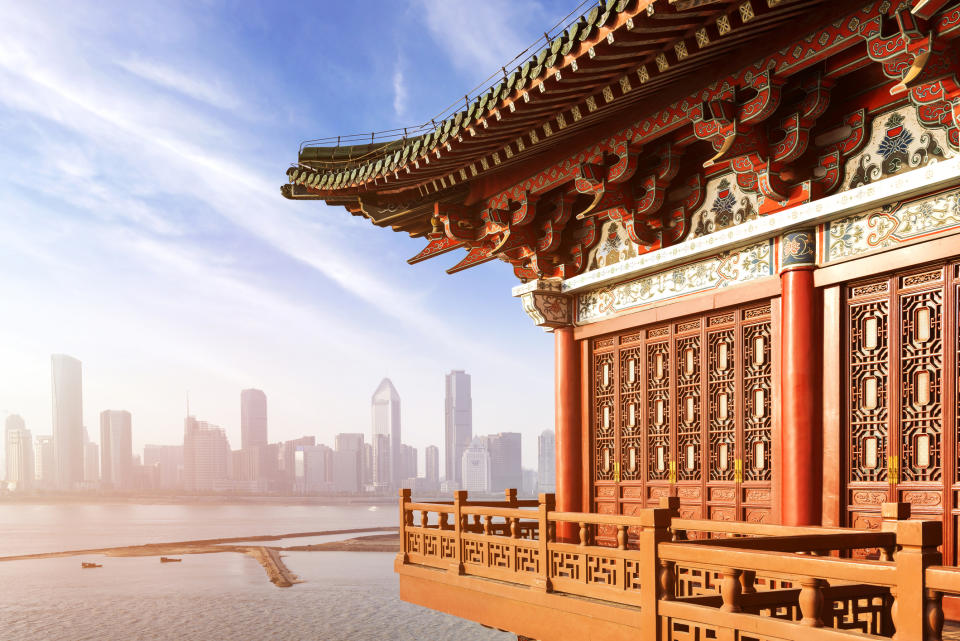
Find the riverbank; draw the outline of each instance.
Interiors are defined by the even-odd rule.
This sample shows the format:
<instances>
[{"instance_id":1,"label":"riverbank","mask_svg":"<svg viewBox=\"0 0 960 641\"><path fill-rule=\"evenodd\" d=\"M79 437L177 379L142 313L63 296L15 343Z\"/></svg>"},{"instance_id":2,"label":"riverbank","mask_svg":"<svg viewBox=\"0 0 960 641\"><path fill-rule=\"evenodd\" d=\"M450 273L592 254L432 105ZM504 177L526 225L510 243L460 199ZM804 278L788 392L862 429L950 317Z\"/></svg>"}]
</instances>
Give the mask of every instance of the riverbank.
<instances>
[{"instance_id":1,"label":"riverbank","mask_svg":"<svg viewBox=\"0 0 960 641\"><path fill-rule=\"evenodd\" d=\"M257 560L264 569L268 579L277 587L290 587L302 581L283 563L281 551L343 551L366 552L394 552L400 549L397 534L382 534L385 530L396 531L396 528L360 528L346 530L332 530L271 535L262 535L147 544L142 545L60 551L0 557L0 562L9 562L81 556L128 557L167 557L203 554L238 553L247 555ZM366 533L377 532L381 534L349 538L345 540L300 546L279 547L266 545L235 545L239 543L265 543L294 538Z\"/></svg>"}]
</instances>

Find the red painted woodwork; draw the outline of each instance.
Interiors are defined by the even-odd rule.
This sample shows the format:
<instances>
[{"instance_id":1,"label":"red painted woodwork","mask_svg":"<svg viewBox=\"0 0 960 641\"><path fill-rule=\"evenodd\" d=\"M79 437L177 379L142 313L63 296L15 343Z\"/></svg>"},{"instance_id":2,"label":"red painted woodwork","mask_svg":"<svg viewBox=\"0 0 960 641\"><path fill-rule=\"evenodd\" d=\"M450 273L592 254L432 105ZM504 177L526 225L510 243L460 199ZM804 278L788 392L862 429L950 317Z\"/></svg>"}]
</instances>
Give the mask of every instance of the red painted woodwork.
<instances>
[{"instance_id":1,"label":"red painted woodwork","mask_svg":"<svg viewBox=\"0 0 960 641\"><path fill-rule=\"evenodd\" d=\"M957 521L960 516L960 462L957 445L960 434L960 401L957 390L958 378L960 303L960 264L955 262L918 268L851 284L844 288L844 326L847 346L844 352L843 436L847 462L844 474L845 517L848 525L875 528L879 523L879 503L894 500L910 503L915 518L942 520L944 533L943 555L947 563L957 563Z\"/></svg>"},{"instance_id":2,"label":"red painted woodwork","mask_svg":"<svg viewBox=\"0 0 960 641\"><path fill-rule=\"evenodd\" d=\"M822 470L822 440L818 391L821 384L821 373L817 350L815 317L816 301L812 268L796 268L782 273L781 392L782 468L781 499L781 519L783 525L815 525L820 523Z\"/></svg>"},{"instance_id":3,"label":"red painted woodwork","mask_svg":"<svg viewBox=\"0 0 960 641\"><path fill-rule=\"evenodd\" d=\"M583 472L581 449L580 380L580 355L578 345L574 338L572 326L554 330L556 369L555 383L556 491L556 507L557 511L576 512L582 508L581 483ZM560 536L573 539L574 534L573 527L568 525L562 528Z\"/></svg>"},{"instance_id":4,"label":"red painted woodwork","mask_svg":"<svg viewBox=\"0 0 960 641\"><path fill-rule=\"evenodd\" d=\"M642 329L634 328L616 335L592 339L591 414L593 500L596 513L633 515L639 509L658 505L661 496L676 495L679 499L682 517L769 522L772 518L774 353L771 303L753 304L745 307L715 311ZM600 529L599 541L614 545L615 532Z\"/></svg>"}]
</instances>

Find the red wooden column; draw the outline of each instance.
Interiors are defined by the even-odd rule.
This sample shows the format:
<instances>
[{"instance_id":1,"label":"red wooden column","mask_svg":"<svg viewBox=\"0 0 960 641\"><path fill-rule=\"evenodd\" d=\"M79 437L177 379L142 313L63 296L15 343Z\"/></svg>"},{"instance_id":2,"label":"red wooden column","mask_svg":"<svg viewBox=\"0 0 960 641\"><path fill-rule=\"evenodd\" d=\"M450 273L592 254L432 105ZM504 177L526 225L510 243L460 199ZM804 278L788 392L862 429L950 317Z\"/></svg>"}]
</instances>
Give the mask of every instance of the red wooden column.
<instances>
[{"instance_id":1,"label":"red wooden column","mask_svg":"<svg viewBox=\"0 0 960 641\"><path fill-rule=\"evenodd\" d=\"M521 299L524 310L538 326L554 332L555 348L555 429L556 467L555 510L563 512L582 512L583 462L581 444L581 353L573 332L573 301L571 295L563 294L560 280L537 280L514 288L513 294ZM557 539L564 541L579 540L577 525L559 523L557 527Z\"/></svg>"},{"instance_id":2,"label":"red wooden column","mask_svg":"<svg viewBox=\"0 0 960 641\"><path fill-rule=\"evenodd\" d=\"M781 519L783 525L819 525L821 513L822 471L822 445L820 395L821 378L816 311L816 294L813 278L815 266L815 232L811 230L788 232L782 239L781 282L782 286L781 355L781 489Z\"/></svg>"},{"instance_id":3,"label":"red wooden column","mask_svg":"<svg viewBox=\"0 0 960 641\"><path fill-rule=\"evenodd\" d=\"M578 512L582 510L582 497L583 467L581 443L580 372L580 350L574 338L572 326L567 326L554 329L555 343L555 398L556 476L556 510L566 512Z\"/></svg>"}]
</instances>

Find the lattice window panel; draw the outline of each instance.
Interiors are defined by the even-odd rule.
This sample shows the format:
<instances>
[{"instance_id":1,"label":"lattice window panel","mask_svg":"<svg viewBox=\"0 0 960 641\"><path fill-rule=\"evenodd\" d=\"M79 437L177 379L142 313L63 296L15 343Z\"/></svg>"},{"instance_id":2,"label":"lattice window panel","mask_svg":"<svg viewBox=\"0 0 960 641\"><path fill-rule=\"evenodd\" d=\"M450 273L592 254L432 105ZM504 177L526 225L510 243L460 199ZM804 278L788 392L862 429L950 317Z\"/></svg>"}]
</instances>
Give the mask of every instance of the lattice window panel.
<instances>
[{"instance_id":1,"label":"lattice window panel","mask_svg":"<svg viewBox=\"0 0 960 641\"><path fill-rule=\"evenodd\" d=\"M734 481L736 450L736 414L739 403L735 387L735 330L731 328L707 333L708 355L708 387L709 409L708 435L709 443L709 481Z\"/></svg>"},{"instance_id":2,"label":"lattice window panel","mask_svg":"<svg viewBox=\"0 0 960 641\"><path fill-rule=\"evenodd\" d=\"M943 305L943 289L905 294L900 297L901 338L899 360L901 394L900 421L900 482L942 480L941 450L942 432L942 417L943 329L942 325Z\"/></svg>"},{"instance_id":3,"label":"lattice window panel","mask_svg":"<svg viewBox=\"0 0 960 641\"><path fill-rule=\"evenodd\" d=\"M614 481L616 460L615 453L615 423L616 419L615 396L616 387L615 352L594 353L594 374L593 378L594 394L594 434L596 459L594 463L596 481Z\"/></svg>"},{"instance_id":4,"label":"lattice window panel","mask_svg":"<svg viewBox=\"0 0 960 641\"><path fill-rule=\"evenodd\" d=\"M771 325L769 321L761 323L743 326L743 396L743 479L749 481L769 481L771 477L772 422L772 364Z\"/></svg>"},{"instance_id":5,"label":"lattice window panel","mask_svg":"<svg viewBox=\"0 0 960 641\"><path fill-rule=\"evenodd\" d=\"M620 459L621 463L620 478L624 481L633 481L642 479L642 466L644 449L642 412L643 406L643 383L642 372L643 352L641 346L621 350L619 354L620 364L619 382L620 390Z\"/></svg>"},{"instance_id":6,"label":"lattice window panel","mask_svg":"<svg viewBox=\"0 0 960 641\"><path fill-rule=\"evenodd\" d=\"M888 424L889 336L889 301L884 299L850 305L849 311L848 330L850 338L847 393L848 397L849 436L848 444L851 455L850 481L858 482L886 482L888 468L887 459L889 432ZM853 289L870 295L876 291L886 292L886 288L878 288L884 282Z\"/></svg>"},{"instance_id":7,"label":"lattice window panel","mask_svg":"<svg viewBox=\"0 0 960 641\"><path fill-rule=\"evenodd\" d=\"M699 480L701 475L701 373L700 334L676 339L675 365L676 370L676 404L675 408L677 443L677 479L682 480Z\"/></svg>"},{"instance_id":8,"label":"lattice window panel","mask_svg":"<svg viewBox=\"0 0 960 641\"><path fill-rule=\"evenodd\" d=\"M672 458L670 446L670 373L671 365L669 341L646 344L647 411L645 420L647 432L646 444L648 449L647 456L647 480L668 480L670 462Z\"/></svg>"}]
</instances>

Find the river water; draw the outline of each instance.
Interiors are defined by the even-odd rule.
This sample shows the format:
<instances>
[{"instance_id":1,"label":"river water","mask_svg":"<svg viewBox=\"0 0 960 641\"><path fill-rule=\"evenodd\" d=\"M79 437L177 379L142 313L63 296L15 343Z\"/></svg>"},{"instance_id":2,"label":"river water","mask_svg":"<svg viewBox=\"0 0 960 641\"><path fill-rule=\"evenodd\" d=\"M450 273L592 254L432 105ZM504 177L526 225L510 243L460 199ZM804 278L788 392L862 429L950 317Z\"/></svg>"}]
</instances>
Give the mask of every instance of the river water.
<instances>
[{"instance_id":1,"label":"river water","mask_svg":"<svg viewBox=\"0 0 960 641\"><path fill-rule=\"evenodd\" d=\"M341 640L362 641L366 639L500 641L516 638L457 618L399 601L396 575L392 572L393 553L339 552L283 552L285 562L304 582L289 588L278 588L268 581L262 567L251 557L234 553L182 556L183 563L161 564L156 557L128 558L93 556L0 562L0 639L65 641L131 639L158 640ZM0 504L0 556L189 540L281 534L365 527L391 527L396 523L396 509L391 506L352 506L71 504L67 505L30 505ZM81 570L80 560L102 562L102 569Z\"/></svg>"}]
</instances>

